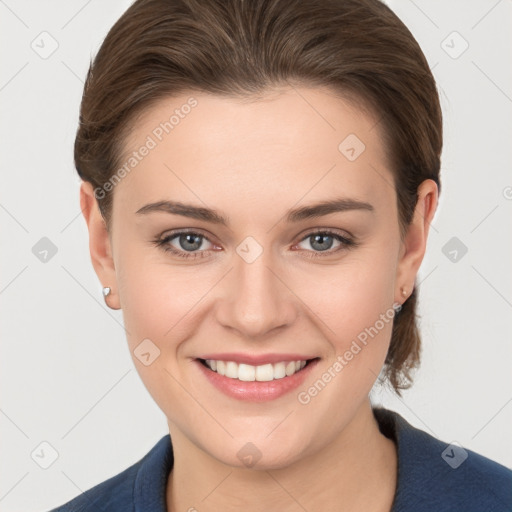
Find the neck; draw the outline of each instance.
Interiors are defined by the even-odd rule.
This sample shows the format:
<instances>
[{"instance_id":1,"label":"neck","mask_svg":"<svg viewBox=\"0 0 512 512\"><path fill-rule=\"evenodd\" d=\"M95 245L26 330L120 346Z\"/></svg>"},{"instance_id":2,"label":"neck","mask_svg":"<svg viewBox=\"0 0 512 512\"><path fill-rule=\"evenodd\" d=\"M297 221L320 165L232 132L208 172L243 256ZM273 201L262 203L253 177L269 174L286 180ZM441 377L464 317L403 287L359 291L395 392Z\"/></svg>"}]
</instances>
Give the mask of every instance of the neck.
<instances>
[{"instance_id":1,"label":"neck","mask_svg":"<svg viewBox=\"0 0 512 512\"><path fill-rule=\"evenodd\" d=\"M174 455L174 465L167 482L167 508L169 512L185 510L218 511L233 512L241 509L251 512L274 510L289 512L301 510L389 512L394 498L397 474L397 457L395 443L381 434L367 398L352 420L338 436L321 450L287 467L270 470L260 470L232 467L220 462L198 448L176 428L171 430Z\"/></svg>"}]
</instances>

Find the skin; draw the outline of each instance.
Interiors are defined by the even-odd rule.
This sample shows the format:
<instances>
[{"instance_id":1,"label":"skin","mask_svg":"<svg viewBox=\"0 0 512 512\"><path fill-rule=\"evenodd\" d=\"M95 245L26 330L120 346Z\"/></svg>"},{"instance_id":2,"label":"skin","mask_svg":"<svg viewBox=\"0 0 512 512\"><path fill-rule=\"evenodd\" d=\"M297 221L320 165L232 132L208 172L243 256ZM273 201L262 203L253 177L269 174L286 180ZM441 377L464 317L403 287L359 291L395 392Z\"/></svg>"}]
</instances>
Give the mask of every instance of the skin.
<instances>
[{"instance_id":1,"label":"skin","mask_svg":"<svg viewBox=\"0 0 512 512\"><path fill-rule=\"evenodd\" d=\"M307 404L299 403L296 392L308 389L349 347L358 334L410 294L426 248L429 226L437 206L437 187L431 179L422 182L413 221L401 239L393 179L376 117L323 88L287 87L250 101L193 92L163 100L139 118L125 145L127 153L141 146L155 127L193 96L199 104L115 187L111 233L107 231L89 183L81 184L81 207L89 229L91 260L102 285L112 287L108 307L122 309L132 358L145 385L167 418L176 460L167 485L167 506L170 511L200 510L295 511L311 510L390 511L395 491L397 458L395 444L380 433L368 395L383 365L391 337L391 321ZM204 353L230 351L254 354L296 352L321 359L304 386L277 399L259 403L241 401L224 395L206 380L193 361ZM284 221L287 210L340 196L370 203L374 210L351 210L293 223ZM164 212L135 214L143 205L162 200L175 200L215 209L230 219L227 227ZM164 251L151 241L179 228L207 236L199 250L207 257L187 260ZM336 240L323 252L309 235L318 227L351 236L358 244L348 248ZM147 367L134 357L133 350L147 337L160 349L160 356ZM337 147L350 134L355 134L367 147L355 161L349 161ZM235 250L248 235L254 238L264 250L256 260L248 264ZM261 451L261 459L250 469L236 455L250 441ZM170 244L178 251L187 252L177 236Z\"/></svg>"}]
</instances>

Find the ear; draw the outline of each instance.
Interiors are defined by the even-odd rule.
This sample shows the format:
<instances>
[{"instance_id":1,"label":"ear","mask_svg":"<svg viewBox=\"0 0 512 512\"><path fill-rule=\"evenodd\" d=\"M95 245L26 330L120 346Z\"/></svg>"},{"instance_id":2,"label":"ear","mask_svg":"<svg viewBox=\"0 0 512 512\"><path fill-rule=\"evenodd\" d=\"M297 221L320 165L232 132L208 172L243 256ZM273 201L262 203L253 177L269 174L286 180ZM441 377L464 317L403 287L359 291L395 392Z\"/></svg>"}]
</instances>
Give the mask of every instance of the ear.
<instances>
[{"instance_id":1,"label":"ear","mask_svg":"<svg viewBox=\"0 0 512 512\"><path fill-rule=\"evenodd\" d=\"M437 185L432 179L427 179L422 182L418 188L418 198L412 220L402 243L397 270L395 293L395 302L402 304L412 293L414 287L416 276L422 262L426 248L430 225L436 210L438 202L438 190Z\"/></svg>"},{"instance_id":2,"label":"ear","mask_svg":"<svg viewBox=\"0 0 512 512\"><path fill-rule=\"evenodd\" d=\"M105 299L108 306L113 309L120 309L120 304L114 262L112 256L112 250L110 237L104 220L101 214L92 184L84 181L81 185L80 190L80 203L81 209L88 227L89 235L89 247L92 263L95 271L103 287L111 287L111 292Z\"/></svg>"}]
</instances>

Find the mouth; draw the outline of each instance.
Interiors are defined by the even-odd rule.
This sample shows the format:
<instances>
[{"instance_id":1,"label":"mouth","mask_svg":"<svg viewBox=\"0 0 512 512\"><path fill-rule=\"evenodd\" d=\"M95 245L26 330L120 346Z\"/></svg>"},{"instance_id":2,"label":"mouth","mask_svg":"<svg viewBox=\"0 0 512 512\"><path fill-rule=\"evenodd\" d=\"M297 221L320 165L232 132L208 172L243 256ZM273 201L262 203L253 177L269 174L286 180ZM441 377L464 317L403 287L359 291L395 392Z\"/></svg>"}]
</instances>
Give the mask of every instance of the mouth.
<instances>
[{"instance_id":1,"label":"mouth","mask_svg":"<svg viewBox=\"0 0 512 512\"><path fill-rule=\"evenodd\" d=\"M314 362L321 358L317 357L310 359L300 359L289 361L278 361L274 363L269 363L257 365L253 365L231 361L198 358L197 360L206 368L210 371L224 377L243 382L268 382L287 378L302 372L307 367Z\"/></svg>"}]
</instances>

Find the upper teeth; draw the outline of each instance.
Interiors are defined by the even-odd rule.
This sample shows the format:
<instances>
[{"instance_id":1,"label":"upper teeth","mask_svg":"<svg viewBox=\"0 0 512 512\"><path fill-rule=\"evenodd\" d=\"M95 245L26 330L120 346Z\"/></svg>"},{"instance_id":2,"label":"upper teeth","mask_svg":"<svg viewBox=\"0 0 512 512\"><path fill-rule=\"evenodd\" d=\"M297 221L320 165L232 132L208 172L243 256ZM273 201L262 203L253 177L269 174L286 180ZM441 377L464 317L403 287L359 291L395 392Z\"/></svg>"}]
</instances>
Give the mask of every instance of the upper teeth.
<instances>
[{"instance_id":1,"label":"upper teeth","mask_svg":"<svg viewBox=\"0 0 512 512\"><path fill-rule=\"evenodd\" d=\"M205 362L210 369L226 377L243 381L269 381L282 378L292 375L301 369L306 365L306 361L279 362L274 364L266 364L258 366L254 366L242 363L238 364L232 361L224 361L207 359Z\"/></svg>"}]
</instances>

